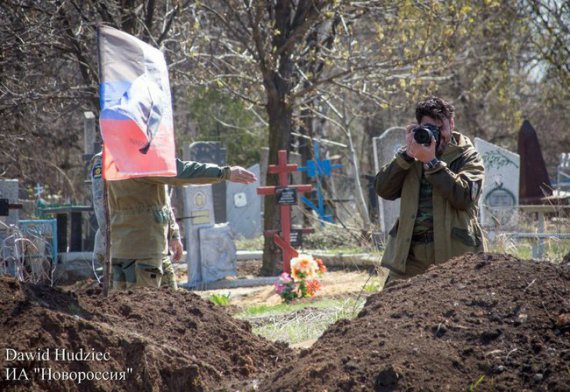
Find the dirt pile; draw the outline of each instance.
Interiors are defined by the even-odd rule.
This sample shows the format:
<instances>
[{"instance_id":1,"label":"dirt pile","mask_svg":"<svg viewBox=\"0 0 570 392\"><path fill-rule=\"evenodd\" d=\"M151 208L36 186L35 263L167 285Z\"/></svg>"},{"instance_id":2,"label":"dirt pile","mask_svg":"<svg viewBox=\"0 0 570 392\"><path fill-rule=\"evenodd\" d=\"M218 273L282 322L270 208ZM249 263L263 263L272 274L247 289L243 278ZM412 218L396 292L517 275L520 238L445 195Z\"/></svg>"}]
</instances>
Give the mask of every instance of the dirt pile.
<instances>
[{"instance_id":1,"label":"dirt pile","mask_svg":"<svg viewBox=\"0 0 570 392\"><path fill-rule=\"evenodd\" d=\"M371 296L356 319L340 321L330 327L312 347L295 354L283 344L275 344L252 334L250 324L232 318L225 311L189 292L181 291L140 289L113 293L105 300L97 287L77 287L71 291L21 284L11 278L0 278L0 391L223 391L232 390L289 391L566 391L570 390L570 266L519 260L505 255L479 254L457 258L422 275Z\"/></svg>"},{"instance_id":2,"label":"dirt pile","mask_svg":"<svg viewBox=\"0 0 570 392\"><path fill-rule=\"evenodd\" d=\"M342 320L331 326L315 344L262 382L263 390L296 391L322 390L335 391L466 391L570 391L570 266L519 260L509 256L493 254L478 254L457 258L407 282L402 283L370 297L358 317L350 321Z\"/></svg>"},{"instance_id":3,"label":"dirt pile","mask_svg":"<svg viewBox=\"0 0 570 392\"><path fill-rule=\"evenodd\" d=\"M233 319L223 310L191 293L183 291L138 289L124 292L113 292L105 299L98 288L85 288L67 292L59 289L23 284L4 276L0 281L0 390L5 391L187 391L216 390L232 383L259 378L265 373L276 369L280 361L292 353L285 345L275 344L252 334L248 323Z\"/></svg>"}]
</instances>

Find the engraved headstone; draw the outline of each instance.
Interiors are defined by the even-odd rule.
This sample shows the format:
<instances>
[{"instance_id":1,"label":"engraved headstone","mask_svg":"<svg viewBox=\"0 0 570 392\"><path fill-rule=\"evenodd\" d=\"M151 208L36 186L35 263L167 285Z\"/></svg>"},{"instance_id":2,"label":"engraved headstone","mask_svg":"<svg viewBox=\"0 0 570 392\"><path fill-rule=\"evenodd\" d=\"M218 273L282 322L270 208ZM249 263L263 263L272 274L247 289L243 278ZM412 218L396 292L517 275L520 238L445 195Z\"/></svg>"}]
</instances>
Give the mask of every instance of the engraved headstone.
<instances>
[{"instance_id":1,"label":"engraved headstone","mask_svg":"<svg viewBox=\"0 0 570 392\"><path fill-rule=\"evenodd\" d=\"M187 250L188 280L189 286L202 281L201 248L200 244L199 233L200 229L205 228L210 228L214 226L214 211L211 185L190 185L183 187L183 193L184 211L183 216L177 218L184 223L185 237L185 249Z\"/></svg>"},{"instance_id":2,"label":"engraved headstone","mask_svg":"<svg viewBox=\"0 0 570 392\"><path fill-rule=\"evenodd\" d=\"M518 144L518 151L520 158L520 183L519 194L521 204L540 204L540 200L546 196L552 196L552 188L539 142L536 132L528 120L525 120L522 125L519 131Z\"/></svg>"},{"instance_id":3,"label":"engraved headstone","mask_svg":"<svg viewBox=\"0 0 570 392\"><path fill-rule=\"evenodd\" d=\"M260 177L260 165L257 164L247 169L256 175L258 179L253 184L243 184L230 182L227 184L226 207L228 222L235 237L254 238L260 235L262 231L261 216L261 197L257 194L256 190L260 185L259 179Z\"/></svg>"},{"instance_id":4,"label":"engraved headstone","mask_svg":"<svg viewBox=\"0 0 570 392\"><path fill-rule=\"evenodd\" d=\"M479 202L480 221L482 225L486 227L507 226L514 226L518 221L517 209L519 202L518 192L519 184L520 159L519 155L493 144L475 137L474 141L475 147L479 152L483 160L485 171L485 176L482 191Z\"/></svg>"},{"instance_id":5,"label":"engraved headstone","mask_svg":"<svg viewBox=\"0 0 570 392\"><path fill-rule=\"evenodd\" d=\"M199 230L201 261L201 269L202 283L207 283L222 279L228 276L233 276L237 275L236 261L237 259L237 251L232 238L231 229L227 223L216 225L212 227L204 227Z\"/></svg>"},{"instance_id":6,"label":"engraved headstone","mask_svg":"<svg viewBox=\"0 0 570 392\"><path fill-rule=\"evenodd\" d=\"M405 129L401 127L392 127L385 131L378 137L373 137L373 145L375 169L376 173L386 164L390 162L394 157L398 149L405 144ZM392 227L399 215L400 207L400 200L386 200L378 197L379 213L379 217L380 229L385 237Z\"/></svg>"},{"instance_id":7,"label":"engraved headstone","mask_svg":"<svg viewBox=\"0 0 570 392\"><path fill-rule=\"evenodd\" d=\"M184 158L186 159L203 163L213 163L222 166L227 165L227 149L222 147L221 142L195 142L190 145L185 147ZM216 223L223 223L227 221L226 206L226 181L212 185L213 189L214 207Z\"/></svg>"}]
</instances>

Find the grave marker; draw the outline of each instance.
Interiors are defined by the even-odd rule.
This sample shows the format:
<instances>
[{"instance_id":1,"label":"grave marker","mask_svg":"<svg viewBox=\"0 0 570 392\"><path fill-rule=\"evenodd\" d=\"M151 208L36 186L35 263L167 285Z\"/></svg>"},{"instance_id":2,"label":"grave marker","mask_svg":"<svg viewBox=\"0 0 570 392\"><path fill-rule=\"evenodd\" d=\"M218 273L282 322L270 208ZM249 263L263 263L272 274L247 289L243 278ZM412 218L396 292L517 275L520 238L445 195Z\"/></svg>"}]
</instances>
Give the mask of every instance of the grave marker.
<instances>
[{"instance_id":1,"label":"grave marker","mask_svg":"<svg viewBox=\"0 0 570 392\"><path fill-rule=\"evenodd\" d=\"M518 152L520 156L520 184L519 195L521 204L540 204L542 198L552 195L552 188L536 132L528 120L525 120L520 128L518 140Z\"/></svg>"},{"instance_id":2,"label":"grave marker","mask_svg":"<svg viewBox=\"0 0 570 392\"><path fill-rule=\"evenodd\" d=\"M213 163L223 167L226 163L227 149L222 147L221 142L195 142L186 147L184 154L185 159L205 163ZM214 201L215 223L224 223L227 221L226 204L226 183L225 181L211 185L213 189L212 189Z\"/></svg>"},{"instance_id":3,"label":"grave marker","mask_svg":"<svg viewBox=\"0 0 570 392\"><path fill-rule=\"evenodd\" d=\"M333 223L333 218L332 214L328 213L324 199L322 181L323 177L330 177L333 169L343 168L341 164L332 164L330 160L327 159L323 160L320 159L320 145L319 140L313 140L314 152L314 160L309 160L306 167L301 167L297 170L306 172L307 176L315 181L317 186L316 192L317 198L317 205L303 195L302 200L308 207L317 212L321 220L321 226L323 226L325 221Z\"/></svg>"},{"instance_id":4,"label":"grave marker","mask_svg":"<svg viewBox=\"0 0 570 392\"><path fill-rule=\"evenodd\" d=\"M288 196L284 202L280 203L280 215L281 231L273 230L266 231L264 235L272 237L276 245L282 250L283 260L284 272L290 273L290 260L299 254L291 245L291 200ZM312 190L312 186L302 184L288 185L288 174L297 171L297 164L287 164L287 150L278 150L278 161L277 165L268 165L268 173L274 174L278 174L278 186L264 186L257 189L258 195L275 195L279 189L288 188L292 189L296 192L287 191L289 195L298 192L307 192ZM305 232L312 232L312 229L300 229Z\"/></svg>"},{"instance_id":5,"label":"grave marker","mask_svg":"<svg viewBox=\"0 0 570 392\"><path fill-rule=\"evenodd\" d=\"M475 137L474 141L475 147L479 152L483 160L485 171L482 193L479 201L480 219L481 224L485 227L505 226L508 227L514 226L518 221L518 216L517 209L519 202L518 194L519 184L520 159L519 155L493 144Z\"/></svg>"},{"instance_id":6,"label":"grave marker","mask_svg":"<svg viewBox=\"0 0 570 392\"><path fill-rule=\"evenodd\" d=\"M377 174L382 167L393 159L398 149L405 145L405 128L401 127L392 127L385 131L378 137L373 137L373 146L375 169ZM385 239L387 234L394 224L399 215L400 207L400 199L392 200L386 200L378 197L379 217L380 229Z\"/></svg>"},{"instance_id":7,"label":"grave marker","mask_svg":"<svg viewBox=\"0 0 570 392\"><path fill-rule=\"evenodd\" d=\"M254 238L260 235L262 230L261 217L261 197L257 195L256 190L260 185L260 165L256 164L247 169L254 173L257 178L256 182L252 184L243 184L230 182L227 184L226 207L228 222L232 231L235 236L242 236L245 238Z\"/></svg>"},{"instance_id":8,"label":"grave marker","mask_svg":"<svg viewBox=\"0 0 570 392\"><path fill-rule=\"evenodd\" d=\"M560 162L557 168L557 185L558 189L562 190L570 188L570 153L560 153Z\"/></svg>"}]
</instances>

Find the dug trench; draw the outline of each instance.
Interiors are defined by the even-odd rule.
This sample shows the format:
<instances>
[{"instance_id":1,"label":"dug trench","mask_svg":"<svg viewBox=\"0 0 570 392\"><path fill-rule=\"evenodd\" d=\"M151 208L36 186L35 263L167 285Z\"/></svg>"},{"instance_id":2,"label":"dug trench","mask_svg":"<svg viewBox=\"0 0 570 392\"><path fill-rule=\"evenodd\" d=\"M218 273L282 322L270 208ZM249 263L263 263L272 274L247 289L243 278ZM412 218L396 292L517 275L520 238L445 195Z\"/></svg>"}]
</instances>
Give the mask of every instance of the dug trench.
<instances>
[{"instance_id":1,"label":"dug trench","mask_svg":"<svg viewBox=\"0 0 570 392\"><path fill-rule=\"evenodd\" d=\"M253 334L249 323L232 318L225 310L188 291L138 289L112 293L104 299L98 287L78 288L72 291L20 283L9 277L0 277L0 391L221 391L226 390L295 391L570 391L570 265L525 261L501 254L468 254L431 269L426 273L370 296L356 319L337 321L309 348L296 352L283 343L274 343Z\"/></svg>"}]
</instances>

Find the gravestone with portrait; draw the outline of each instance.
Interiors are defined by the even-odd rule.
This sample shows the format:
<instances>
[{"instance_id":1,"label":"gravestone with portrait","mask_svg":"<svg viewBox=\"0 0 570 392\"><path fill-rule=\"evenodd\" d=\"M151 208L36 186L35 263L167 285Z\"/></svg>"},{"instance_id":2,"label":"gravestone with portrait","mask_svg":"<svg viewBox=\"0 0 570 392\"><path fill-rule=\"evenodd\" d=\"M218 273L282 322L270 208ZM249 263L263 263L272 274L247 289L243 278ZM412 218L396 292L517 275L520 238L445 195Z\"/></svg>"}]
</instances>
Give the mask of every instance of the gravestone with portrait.
<instances>
[{"instance_id":1,"label":"gravestone with portrait","mask_svg":"<svg viewBox=\"0 0 570 392\"><path fill-rule=\"evenodd\" d=\"M262 234L261 211L261 197L257 194L256 190L260 185L260 165L256 164L247 169L256 175L257 179L253 184L243 184L230 182L227 184L226 203L226 207L228 223L235 238L241 237L248 238L254 238Z\"/></svg>"},{"instance_id":2,"label":"gravestone with portrait","mask_svg":"<svg viewBox=\"0 0 570 392\"><path fill-rule=\"evenodd\" d=\"M511 227L517 224L518 220L517 208L519 204L518 192L519 188L520 159L519 155L491 143L485 141L479 138L474 138L475 147L479 152L483 160L485 171L485 175L483 187L479 202L480 216L480 222L485 227L499 227L506 228Z\"/></svg>"},{"instance_id":3,"label":"gravestone with portrait","mask_svg":"<svg viewBox=\"0 0 570 392\"><path fill-rule=\"evenodd\" d=\"M236 252L229 226L225 224L215 224L214 208L211 185L190 185L183 187L184 214L179 219L183 222L185 233L185 248L187 252L188 276L188 286L192 287L198 284L211 282L236 273Z\"/></svg>"},{"instance_id":4,"label":"gravestone with portrait","mask_svg":"<svg viewBox=\"0 0 570 392\"><path fill-rule=\"evenodd\" d=\"M373 137L373 146L375 170L376 173L386 164L390 162L394 157L397 151L400 147L405 146L405 128L401 127L392 127L387 130L377 137ZM400 209L400 200L386 200L379 197L378 200L380 229L384 238L386 238L387 234L394 224L399 215Z\"/></svg>"},{"instance_id":5,"label":"gravestone with portrait","mask_svg":"<svg viewBox=\"0 0 570 392\"><path fill-rule=\"evenodd\" d=\"M227 149L223 147L220 142L195 142L185 147L184 156L186 159L203 163L213 163L222 166L227 165ZM227 221L226 210L226 181L211 185L212 187L214 204L215 222L218 223L223 223Z\"/></svg>"}]
</instances>

